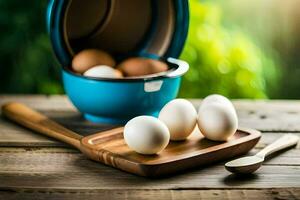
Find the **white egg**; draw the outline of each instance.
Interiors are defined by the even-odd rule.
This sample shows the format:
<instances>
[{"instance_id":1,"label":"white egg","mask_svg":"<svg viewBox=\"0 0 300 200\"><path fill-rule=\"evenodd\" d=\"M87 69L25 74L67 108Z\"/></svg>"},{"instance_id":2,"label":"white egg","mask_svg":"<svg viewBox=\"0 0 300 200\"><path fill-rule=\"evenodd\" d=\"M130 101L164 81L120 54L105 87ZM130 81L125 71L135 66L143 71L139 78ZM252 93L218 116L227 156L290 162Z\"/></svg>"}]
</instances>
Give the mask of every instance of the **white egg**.
<instances>
[{"instance_id":1,"label":"white egg","mask_svg":"<svg viewBox=\"0 0 300 200\"><path fill-rule=\"evenodd\" d=\"M103 65L99 65L94 67L93 67L84 72L83 76L98 78L121 78L123 77L121 72L119 70L115 70L115 69L109 66Z\"/></svg>"},{"instance_id":2,"label":"white egg","mask_svg":"<svg viewBox=\"0 0 300 200\"><path fill-rule=\"evenodd\" d=\"M216 141L226 141L236 132L238 125L238 119L235 111L233 111L231 107L226 104L224 104L217 102L213 102L211 103L202 105L199 110L198 115L198 126L202 134L208 139Z\"/></svg>"},{"instance_id":3,"label":"white egg","mask_svg":"<svg viewBox=\"0 0 300 200\"><path fill-rule=\"evenodd\" d=\"M139 153L144 154L154 154L158 153L164 149L168 145L170 137L169 131L166 125L158 119L154 117L150 116L139 116L132 119L125 125L124 132L124 138L127 145L133 150Z\"/></svg>"},{"instance_id":4,"label":"white egg","mask_svg":"<svg viewBox=\"0 0 300 200\"><path fill-rule=\"evenodd\" d=\"M235 109L232 103L229 99L224 96L217 94L213 94L211 95L210 95L204 98L201 103L201 106L203 106L207 104L214 103L220 103L225 105L231 108L235 111Z\"/></svg>"},{"instance_id":5,"label":"white egg","mask_svg":"<svg viewBox=\"0 0 300 200\"><path fill-rule=\"evenodd\" d=\"M166 104L162 109L159 114L159 119L165 123L169 130L171 140L183 140L187 138L193 131L197 123L197 112L193 105L188 101L184 99L175 99Z\"/></svg>"}]
</instances>

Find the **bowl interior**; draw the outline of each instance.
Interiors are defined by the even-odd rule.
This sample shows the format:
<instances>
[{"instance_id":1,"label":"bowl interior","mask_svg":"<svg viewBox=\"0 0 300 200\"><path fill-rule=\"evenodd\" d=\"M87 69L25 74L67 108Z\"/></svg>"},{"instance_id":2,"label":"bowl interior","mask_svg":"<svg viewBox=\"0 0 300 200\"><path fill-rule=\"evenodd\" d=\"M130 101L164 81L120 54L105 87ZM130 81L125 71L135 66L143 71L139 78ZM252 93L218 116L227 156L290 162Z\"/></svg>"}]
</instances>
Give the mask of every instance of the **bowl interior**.
<instances>
[{"instance_id":1,"label":"bowl interior","mask_svg":"<svg viewBox=\"0 0 300 200\"><path fill-rule=\"evenodd\" d=\"M174 8L174 2L170 0L159 1L153 0L88 0L83 3L82 0L69 0L64 17L64 39L69 52L73 55L80 50L90 48L96 48L104 50L118 57L118 55L123 55L129 52L133 54L136 52L144 52L148 54L155 54L161 57L166 51L170 44L174 30L175 21Z\"/></svg>"}]
</instances>

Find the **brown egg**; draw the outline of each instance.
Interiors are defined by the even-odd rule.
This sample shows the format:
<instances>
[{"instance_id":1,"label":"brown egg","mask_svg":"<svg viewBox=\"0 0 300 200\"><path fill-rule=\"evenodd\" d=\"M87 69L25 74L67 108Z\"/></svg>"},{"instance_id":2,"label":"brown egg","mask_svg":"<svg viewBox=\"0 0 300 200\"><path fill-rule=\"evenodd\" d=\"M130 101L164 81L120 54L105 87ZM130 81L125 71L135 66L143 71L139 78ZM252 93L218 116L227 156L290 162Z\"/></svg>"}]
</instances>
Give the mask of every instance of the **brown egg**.
<instances>
[{"instance_id":1,"label":"brown egg","mask_svg":"<svg viewBox=\"0 0 300 200\"><path fill-rule=\"evenodd\" d=\"M141 76L153 74L163 72L168 70L168 67L166 63L156 60L144 58L140 58L136 57L137 58L130 58L125 60L118 65L117 68L118 69L122 71L124 75L129 77L136 76Z\"/></svg>"},{"instance_id":2,"label":"brown egg","mask_svg":"<svg viewBox=\"0 0 300 200\"><path fill-rule=\"evenodd\" d=\"M112 57L107 53L101 50L93 49L88 49L84 50L75 55L72 61L72 68L75 72L82 73L83 73L92 67L99 65L105 65L109 66L114 67L116 63Z\"/></svg>"},{"instance_id":3,"label":"brown egg","mask_svg":"<svg viewBox=\"0 0 300 200\"><path fill-rule=\"evenodd\" d=\"M117 78L124 78L124 76L122 72L123 71L121 71L117 69L116 68L115 73Z\"/></svg>"}]
</instances>

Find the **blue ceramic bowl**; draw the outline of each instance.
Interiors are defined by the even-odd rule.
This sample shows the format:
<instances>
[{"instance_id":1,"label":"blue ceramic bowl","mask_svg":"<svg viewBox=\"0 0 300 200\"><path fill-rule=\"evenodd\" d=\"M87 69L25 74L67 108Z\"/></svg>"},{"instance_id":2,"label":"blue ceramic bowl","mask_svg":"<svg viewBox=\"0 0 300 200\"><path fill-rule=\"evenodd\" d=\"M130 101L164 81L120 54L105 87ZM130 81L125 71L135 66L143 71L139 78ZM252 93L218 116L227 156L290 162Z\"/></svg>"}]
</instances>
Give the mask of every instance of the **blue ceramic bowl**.
<instances>
[{"instance_id":1,"label":"blue ceramic bowl","mask_svg":"<svg viewBox=\"0 0 300 200\"><path fill-rule=\"evenodd\" d=\"M138 115L151 115L156 116L162 107L169 101L175 98L179 89L181 76L189 69L186 62L175 59L179 56L184 45L188 30L189 15L188 0L117 0L49 0L47 19L48 29L54 51L63 69L62 75L65 91L72 102L79 111L83 113L84 117L93 122L121 124ZM140 78L112 79L95 79L76 74L69 69L74 55L84 49L89 48L101 49L108 52L119 62L129 57L138 56L156 59L160 58L168 64L170 70L164 73Z\"/></svg>"},{"instance_id":2,"label":"blue ceramic bowl","mask_svg":"<svg viewBox=\"0 0 300 200\"><path fill-rule=\"evenodd\" d=\"M125 123L132 118L139 115L148 115L157 116L158 113L165 104L176 97L180 86L181 77L189 68L187 63L170 57L167 61L172 71L156 76L150 76L137 79L133 78L121 79L96 79L82 76L74 73L67 69L63 69L63 79L65 90L68 96L78 110L83 113L84 116L88 121L115 124L121 124Z\"/></svg>"}]
</instances>

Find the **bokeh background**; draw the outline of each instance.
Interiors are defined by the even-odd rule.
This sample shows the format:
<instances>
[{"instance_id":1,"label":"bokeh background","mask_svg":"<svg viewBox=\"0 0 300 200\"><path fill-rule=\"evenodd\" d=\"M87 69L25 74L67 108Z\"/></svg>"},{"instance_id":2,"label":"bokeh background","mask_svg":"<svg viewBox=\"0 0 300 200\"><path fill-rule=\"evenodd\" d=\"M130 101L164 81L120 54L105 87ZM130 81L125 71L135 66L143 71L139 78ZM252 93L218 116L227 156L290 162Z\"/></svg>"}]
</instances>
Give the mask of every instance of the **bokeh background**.
<instances>
[{"instance_id":1,"label":"bokeh background","mask_svg":"<svg viewBox=\"0 0 300 200\"><path fill-rule=\"evenodd\" d=\"M257 0L189 0L191 13L190 28L187 42L181 57L190 63L191 69L184 77L180 93L180 97L199 98L212 93L219 93L232 98L266 98L295 99L300 98L300 54L300 13L298 9L300 5L300 0L269 0L265 1ZM28 0L24 1L16 0L0 0L0 93L4 94L17 93L25 93L60 94L64 93L60 78L60 67L56 60L46 31L45 16L47 0Z\"/></svg>"}]
</instances>

